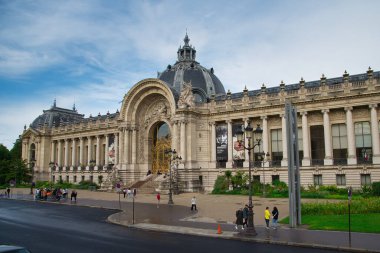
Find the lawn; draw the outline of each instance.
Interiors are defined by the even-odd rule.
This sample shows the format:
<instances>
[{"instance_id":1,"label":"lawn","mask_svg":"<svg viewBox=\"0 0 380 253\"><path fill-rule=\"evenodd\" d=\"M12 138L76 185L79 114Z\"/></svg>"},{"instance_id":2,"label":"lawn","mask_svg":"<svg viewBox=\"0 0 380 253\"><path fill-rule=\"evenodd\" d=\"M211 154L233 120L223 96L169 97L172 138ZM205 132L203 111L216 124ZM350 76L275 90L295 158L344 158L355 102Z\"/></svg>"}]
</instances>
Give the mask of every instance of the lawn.
<instances>
[{"instance_id":1,"label":"lawn","mask_svg":"<svg viewBox=\"0 0 380 253\"><path fill-rule=\"evenodd\" d=\"M309 229L316 230L327 230L344 231L348 231L348 214L342 215L302 215L302 224L305 224L309 226ZM380 233L380 213L371 213L367 214L351 214L351 232L357 232ZM285 224L289 222L288 217L280 222Z\"/></svg>"}]
</instances>

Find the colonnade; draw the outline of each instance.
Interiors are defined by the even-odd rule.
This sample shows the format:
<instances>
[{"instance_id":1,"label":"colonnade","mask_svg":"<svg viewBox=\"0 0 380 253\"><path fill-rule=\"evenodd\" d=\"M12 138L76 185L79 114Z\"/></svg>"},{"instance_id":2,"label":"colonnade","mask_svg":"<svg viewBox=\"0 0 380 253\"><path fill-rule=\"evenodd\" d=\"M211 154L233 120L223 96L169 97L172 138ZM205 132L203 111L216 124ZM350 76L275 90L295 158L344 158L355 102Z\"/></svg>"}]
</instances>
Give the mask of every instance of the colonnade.
<instances>
[{"instance_id":1,"label":"colonnade","mask_svg":"<svg viewBox=\"0 0 380 253\"><path fill-rule=\"evenodd\" d=\"M110 136L112 135L114 138L115 160L115 164L119 163L118 162L118 154L117 150L118 142L118 132L114 133L91 136L79 137L59 139L53 140L51 143L50 161L55 163L56 166L62 167L87 166L91 164L95 166L109 166L109 154ZM79 145L77 144L79 139Z\"/></svg>"},{"instance_id":2,"label":"colonnade","mask_svg":"<svg viewBox=\"0 0 380 253\"><path fill-rule=\"evenodd\" d=\"M210 123L211 142L210 161L216 163L216 127L217 123L227 123L228 148L228 156L227 167L231 167L233 160L232 153L233 149L232 138L232 122L241 122L246 127L249 121L247 118L241 119L229 119L225 121L211 122ZM353 115L353 107L345 107L344 109L346 117L345 122L347 133L347 165L353 165L357 164L355 134L355 128L352 113ZM370 115L371 136L373 161L374 164L380 164L380 158L379 121L377 115L377 104L369 104ZM321 112L323 116L324 142L325 152L324 165L333 165L333 152L331 128L330 109L323 109ZM308 111L300 111L301 121L303 152L302 166L310 166L312 158L311 153L308 118ZM251 127L256 128L252 123L259 123L263 129L263 133L261 145L263 153L270 152L269 147L270 138L268 126L268 117L274 115L266 115L252 121L251 120ZM280 114L281 122L283 158L281 162L281 166L288 166L286 127L286 120L284 114ZM248 163L245 162L244 167L248 167ZM248 151L246 151L245 157L248 157ZM269 166L269 163L268 163L263 166Z\"/></svg>"}]
</instances>

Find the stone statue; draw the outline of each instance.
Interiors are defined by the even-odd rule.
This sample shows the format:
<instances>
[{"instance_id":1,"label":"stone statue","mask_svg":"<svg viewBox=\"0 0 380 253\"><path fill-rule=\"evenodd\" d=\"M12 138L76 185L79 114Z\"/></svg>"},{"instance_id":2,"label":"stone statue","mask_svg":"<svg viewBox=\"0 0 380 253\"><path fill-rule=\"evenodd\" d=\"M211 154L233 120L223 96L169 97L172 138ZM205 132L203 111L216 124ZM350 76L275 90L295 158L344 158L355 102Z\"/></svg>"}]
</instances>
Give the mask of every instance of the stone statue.
<instances>
[{"instance_id":1,"label":"stone statue","mask_svg":"<svg viewBox=\"0 0 380 253\"><path fill-rule=\"evenodd\" d=\"M184 82L183 85L179 99L178 103L178 107L181 108L194 107L194 95L193 95L191 82L188 83Z\"/></svg>"}]
</instances>

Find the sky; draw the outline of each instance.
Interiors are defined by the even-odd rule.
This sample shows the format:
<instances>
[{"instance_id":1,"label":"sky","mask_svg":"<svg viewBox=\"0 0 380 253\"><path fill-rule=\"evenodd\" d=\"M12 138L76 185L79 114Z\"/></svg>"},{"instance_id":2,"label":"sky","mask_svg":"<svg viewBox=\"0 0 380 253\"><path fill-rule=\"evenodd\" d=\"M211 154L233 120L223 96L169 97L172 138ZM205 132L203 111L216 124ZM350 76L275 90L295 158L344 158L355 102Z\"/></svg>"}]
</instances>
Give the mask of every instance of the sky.
<instances>
[{"instance_id":1,"label":"sky","mask_svg":"<svg viewBox=\"0 0 380 253\"><path fill-rule=\"evenodd\" d=\"M124 94L140 80L157 77L157 71L164 71L167 65L175 63L179 46L184 44L183 39L187 31L190 41L197 51L197 61L206 68L212 68L227 90L233 93L242 91L245 86L250 90L259 89L264 82L267 87L278 86L282 80L287 84L298 83L302 76L307 81L319 80L323 72L327 78L342 76L345 70L350 74L365 73L369 66L375 71L380 71L380 14L380 0L308 0L302 1L280 0L235 1L225 0L160 1L106 0L58 0L54 1L24 0L0 1L0 143L11 148L25 126L29 126L43 111L51 107L55 98L58 107L72 108L74 103L78 111L85 116L112 113L120 109Z\"/></svg>"}]
</instances>

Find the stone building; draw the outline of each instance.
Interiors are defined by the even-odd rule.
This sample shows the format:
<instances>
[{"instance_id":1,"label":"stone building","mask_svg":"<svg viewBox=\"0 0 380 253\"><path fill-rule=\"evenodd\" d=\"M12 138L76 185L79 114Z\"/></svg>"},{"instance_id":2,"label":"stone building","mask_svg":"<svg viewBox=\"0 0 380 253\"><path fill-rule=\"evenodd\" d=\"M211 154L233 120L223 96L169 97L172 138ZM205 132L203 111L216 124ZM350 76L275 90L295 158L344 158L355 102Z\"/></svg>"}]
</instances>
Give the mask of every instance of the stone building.
<instances>
[{"instance_id":1,"label":"stone building","mask_svg":"<svg viewBox=\"0 0 380 253\"><path fill-rule=\"evenodd\" d=\"M282 82L276 87L267 87L263 84L260 90L244 90L236 93L226 92L221 82L214 74L214 70L203 67L196 60L196 49L189 44L188 35L178 50L176 63L167 67L157 78L144 79L133 86L124 97L120 111L86 118L75 109L58 108L56 103L33 121L29 128L24 130L22 137L22 155L34 168L34 179L39 180L68 181L77 183L83 180L90 180L98 183L108 177L111 171L117 172L120 179L126 185L145 179L148 172L155 174L168 173L169 161L164 151L174 148L183 160L172 167L182 191L212 190L216 177L228 169L248 171L248 152L236 146L236 131L250 123L254 128L259 123L263 131L262 144L254 149L253 180L269 183L275 180L288 181L287 145L284 114L286 101L291 101L298 111L298 136L301 182L305 186L316 184L359 187L374 181L380 181L379 113L378 106L380 99L380 72L374 72L370 67L364 74L350 75L345 71L342 77L328 79L323 74L320 80L307 82L301 78L299 83L287 85Z\"/></svg>"}]
</instances>

